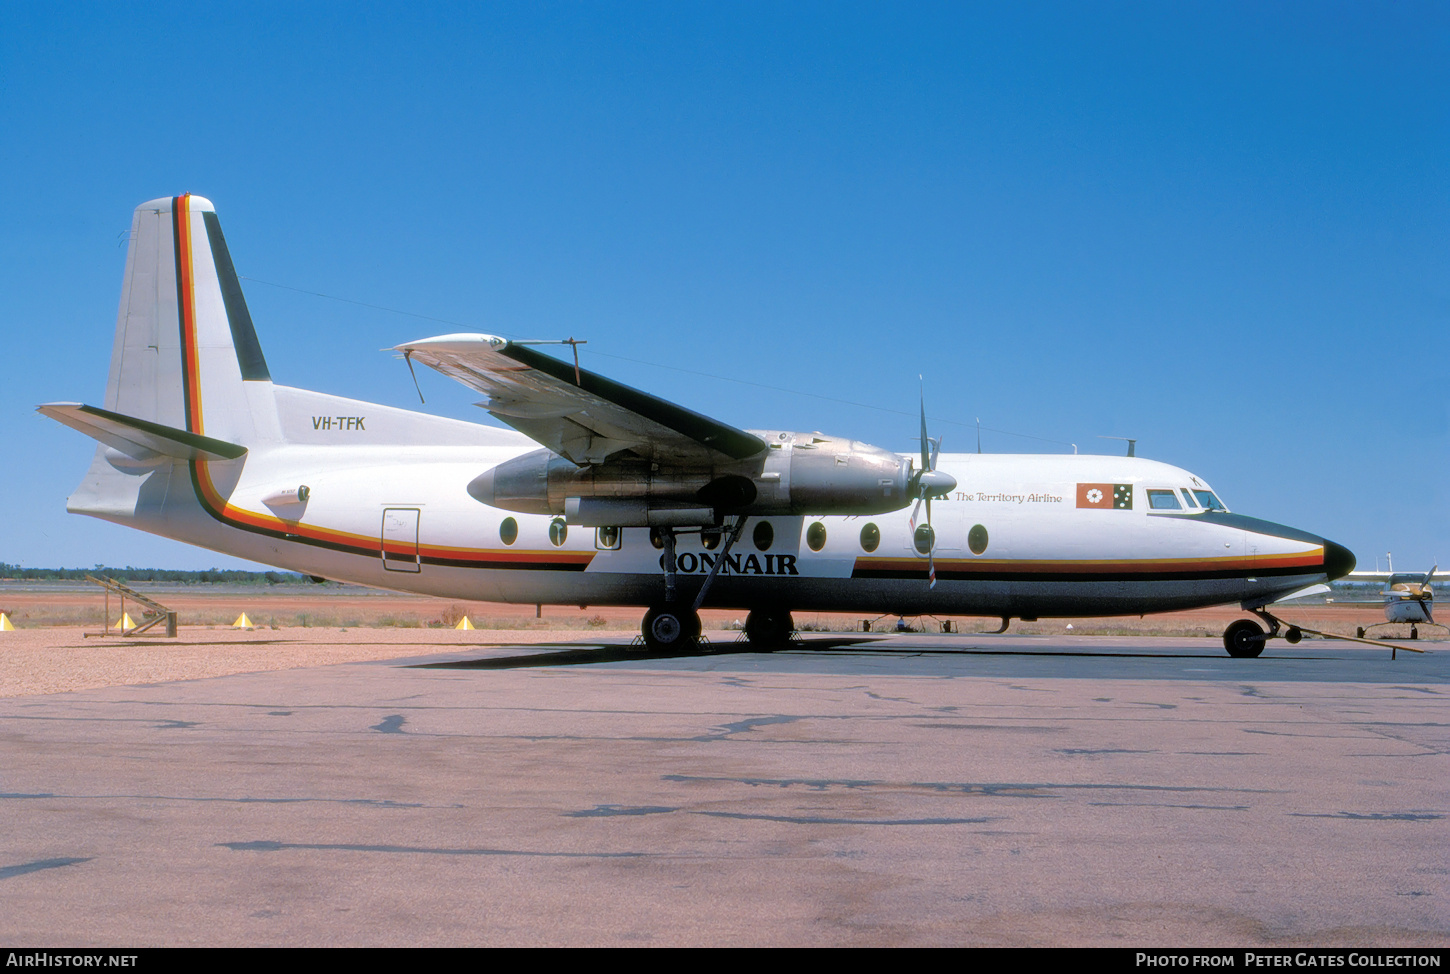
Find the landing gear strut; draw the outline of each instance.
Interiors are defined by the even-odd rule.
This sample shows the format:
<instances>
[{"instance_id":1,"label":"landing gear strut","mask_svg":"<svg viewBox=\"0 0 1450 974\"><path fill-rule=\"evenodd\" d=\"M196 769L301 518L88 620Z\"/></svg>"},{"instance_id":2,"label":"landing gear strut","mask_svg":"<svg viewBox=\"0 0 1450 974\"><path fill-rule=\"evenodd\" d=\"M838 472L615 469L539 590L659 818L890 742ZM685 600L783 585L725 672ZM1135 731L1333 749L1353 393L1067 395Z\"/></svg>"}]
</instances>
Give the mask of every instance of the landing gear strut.
<instances>
[{"instance_id":1,"label":"landing gear strut","mask_svg":"<svg viewBox=\"0 0 1450 974\"><path fill-rule=\"evenodd\" d=\"M1419 637L1418 625L1427 625L1434 626L1445 631L1450 635L1450 627L1431 621L1426 622L1410 623L1409 639L1416 641ZM1373 624L1367 627L1357 627L1356 636L1363 638L1376 628L1401 625L1406 623L1387 621Z\"/></svg>"},{"instance_id":2,"label":"landing gear strut","mask_svg":"<svg viewBox=\"0 0 1450 974\"><path fill-rule=\"evenodd\" d=\"M651 652L666 652L679 650L696 645L701 635L701 623L698 611L725 561L725 557L741 536L747 518L741 514L727 537L724 547L704 581L691 607L687 610L675 605L677 572L676 535L673 526L659 529L659 539L664 551L663 559L665 582L664 605L650 608L642 621L641 630L645 645Z\"/></svg>"}]
</instances>

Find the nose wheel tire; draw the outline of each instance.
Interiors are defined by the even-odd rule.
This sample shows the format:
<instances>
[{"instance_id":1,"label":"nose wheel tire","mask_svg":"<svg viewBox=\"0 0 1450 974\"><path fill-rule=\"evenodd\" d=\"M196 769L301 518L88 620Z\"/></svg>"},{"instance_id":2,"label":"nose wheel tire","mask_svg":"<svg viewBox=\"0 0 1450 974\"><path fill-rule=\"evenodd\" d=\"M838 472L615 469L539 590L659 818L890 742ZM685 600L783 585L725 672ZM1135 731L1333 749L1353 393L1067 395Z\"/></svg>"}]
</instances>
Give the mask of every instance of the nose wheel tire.
<instances>
[{"instance_id":1,"label":"nose wheel tire","mask_svg":"<svg viewBox=\"0 0 1450 974\"><path fill-rule=\"evenodd\" d=\"M753 646L762 647L772 647L781 645L789 641L795 630L791 613L783 610L763 610L757 609L749 612L744 628L745 635Z\"/></svg>"},{"instance_id":2,"label":"nose wheel tire","mask_svg":"<svg viewBox=\"0 0 1450 974\"><path fill-rule=\"evenodd\" d=\"M1254 658L1260 656L1265 644L1265 630L1252 620L1240 619L1231 624L1224 633L1224 644L1229 656L1236 658Z\"/></svg>"},{"instance_id":3,"label":"nose wheel tire","mask_svg":"<svg viewBox=\"0 0 1450 974\"><path fill-rule=\"evenodd\" d=\"M663 652L676 651L697 645L701 630L699 615L691 611L667 608L649 610L642 621L641 630L646 647L653 652Z\"/></svg>"}]
</instances>

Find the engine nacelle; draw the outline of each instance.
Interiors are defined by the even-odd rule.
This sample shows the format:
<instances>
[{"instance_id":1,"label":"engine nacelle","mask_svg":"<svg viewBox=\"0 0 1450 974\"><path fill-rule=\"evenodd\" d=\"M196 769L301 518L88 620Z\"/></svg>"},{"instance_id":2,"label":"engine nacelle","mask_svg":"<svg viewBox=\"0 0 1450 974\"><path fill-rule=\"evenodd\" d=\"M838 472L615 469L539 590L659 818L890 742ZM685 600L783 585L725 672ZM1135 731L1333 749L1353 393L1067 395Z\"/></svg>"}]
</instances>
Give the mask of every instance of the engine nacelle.
<instances>
[{"instance_id":1,"label":"engine nacelle","mask_svg":"<svg viewBox=\"0 0 1450 974\"><path fill-rule=\"evenodd\" d=\"M912 500L912 461L869 444L812 433L753 431L769 444L753 457L708 467L675 467L624 457L581 467L545 449L522 455L486 471L469 484L468 493L482 503L524 514L564 514L572 523L620 526L712 524L725 515L874 515L902 509Z\"/></svg>"}]
</instances>

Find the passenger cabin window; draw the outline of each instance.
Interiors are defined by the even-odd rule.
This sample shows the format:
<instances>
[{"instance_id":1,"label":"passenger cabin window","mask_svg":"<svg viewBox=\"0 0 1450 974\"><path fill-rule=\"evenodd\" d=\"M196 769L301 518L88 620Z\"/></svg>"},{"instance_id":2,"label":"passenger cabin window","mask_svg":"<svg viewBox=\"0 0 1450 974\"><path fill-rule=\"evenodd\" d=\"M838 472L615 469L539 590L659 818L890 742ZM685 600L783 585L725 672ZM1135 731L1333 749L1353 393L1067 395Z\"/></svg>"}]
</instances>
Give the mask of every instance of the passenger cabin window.
<instances>
[{"instance_id":1,"label":"passenger cabin window","mask_svg":"<svg viewBox=\"0 0 1450 974\"><path fill-rule=\"evenodd\" d=\"M1174 491L1170 489L1162 490L1149 489L1147 492L1150 508L1156 510L1181 510L1182 508Z\"/></svg>"},{"instance_id":2,"label":"passenger cabin window","mask_svg":"<svg viewBox=\"0 0 1450 974\"><path fill-rule=\"evenodd\" d=\"M1198 500L1201 506L1211 511L1227 511L1227 509L1218 499L1213 492L1206 490L1194 490L1194 494Z\"/></svg>"}]
</instances>

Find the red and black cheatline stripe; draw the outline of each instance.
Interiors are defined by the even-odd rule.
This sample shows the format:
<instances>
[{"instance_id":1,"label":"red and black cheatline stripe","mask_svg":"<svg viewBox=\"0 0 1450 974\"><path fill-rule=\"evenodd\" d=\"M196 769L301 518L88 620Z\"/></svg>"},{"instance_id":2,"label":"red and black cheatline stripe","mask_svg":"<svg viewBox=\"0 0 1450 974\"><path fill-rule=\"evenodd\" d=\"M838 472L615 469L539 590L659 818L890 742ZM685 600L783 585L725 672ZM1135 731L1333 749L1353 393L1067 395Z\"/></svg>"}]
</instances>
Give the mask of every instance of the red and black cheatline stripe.
<instances>
[{"instance_id":1,"label":"red and black cheatline stripe","mask_svg":"<svg viewBox=\"0 0 1450 974\"><path fill-rule=\"evenodd\" d=\"M1210 558L1073 561L1064 560L1012 561L989 559L936 559L937 579L956 580L1083 582L1140 581L1149 576L1155 581L1186 581L1324 574L1331 579L1345 576L1355 567L1354 555L1342 546L1297 528L1226 512L1207 512L1177 517L1242 530L1251 536L1302 543L1314 546L1301 552L1230 556ZM851 577L870 579L920 579L927 570L921 559L905 558L858 558Z\"/></svg>"},{"instance_id":2,"label":"red and black cheatline stripe","mask_svg":"<svg viewBox=\"0 0 1450 974\"><path fill-rule=\"evenodd\" d=\"M197 501L210 516L229 527L272 538L378 559L385 549L381 538L284 521L268 514L248 510L231 505L214 486L207 459L189 460L190 476ZM172 211L186 431L205 437L199 349L196 330L190 196L174 197ZM544 551L491 551L419 544L416 551L422 563L444 567L560 571L583 571L594 557L594 552ZM409 559L413 558L413 545L387 544L388 554ZM221 234L208 228L208 241L213 243Z\"/></svg>"},{"instance_id":3,"label":"red and black cheatline stripe","mask_svg":"<svg viewBox=\"0 0 1450 974\"><path fill-rule=\"evenodd\" d=\"M935 561L937 581L973 581L1105 582L1124 581L1184 581L1305 575L1324 572L1325 559L1323 548L1296 554L1214 560L1135 560L1095 562L998 560L945 561L938 557ZM851 578L856 579L921 579L928 570L924 559L902 558L857 559Z\"/></svg>"}]
</instances>

